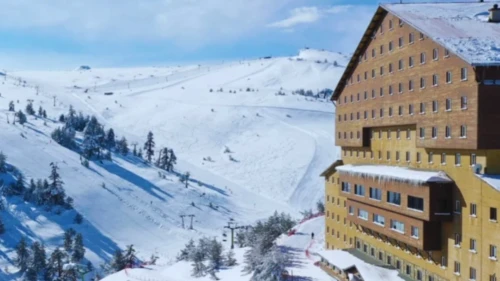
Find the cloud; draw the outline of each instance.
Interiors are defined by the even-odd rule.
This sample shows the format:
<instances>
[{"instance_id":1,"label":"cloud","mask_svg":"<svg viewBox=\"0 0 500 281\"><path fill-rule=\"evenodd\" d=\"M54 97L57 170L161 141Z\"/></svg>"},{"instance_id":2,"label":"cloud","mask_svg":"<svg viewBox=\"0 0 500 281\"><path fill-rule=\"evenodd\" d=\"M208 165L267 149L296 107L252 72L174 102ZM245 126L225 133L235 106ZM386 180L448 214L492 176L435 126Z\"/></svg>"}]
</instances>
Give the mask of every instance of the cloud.
<instances>
[{"instance_id":1,"label":"cloud","mask_svg":"<svg viewBox=\"0 0 500 281\"><path fill-rule=\"evenodd\" d=\"M336 14L345 13L354 7L350 5L338 5L335 6L324 8L314 6L306 7L301 7L292 9L289 13L289 17L282 20L277 21L270 24L268 26L272 27L288 29L297 25L304 24L309 24L314 23L321 19L329 14Z\"/></svg>"},{"instance_id":2,"label":"cloud","mask_svg":"<svg viewBox=\"0 0 500 281\"><path fill-rule=\"evenodd\" d=\"M287 29L299 24L311 23L315 22L321 18L321 13L317 7L299 7L301 8L296 8L290 11L290 16L286 19L269 24L272 27L287 28Z\"/></svg>"}]
</instances>

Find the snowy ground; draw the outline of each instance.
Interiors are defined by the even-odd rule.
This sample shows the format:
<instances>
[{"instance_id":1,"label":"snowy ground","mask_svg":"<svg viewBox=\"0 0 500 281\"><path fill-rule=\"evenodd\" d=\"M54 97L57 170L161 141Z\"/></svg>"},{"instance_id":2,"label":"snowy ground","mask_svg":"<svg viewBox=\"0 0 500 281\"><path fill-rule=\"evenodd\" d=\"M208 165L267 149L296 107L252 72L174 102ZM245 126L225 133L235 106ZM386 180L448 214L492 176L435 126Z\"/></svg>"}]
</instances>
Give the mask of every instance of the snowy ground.
<instances>
[{"instance_id":1,"label":"snowy ground","mask_svg":"<svg viewBox=\"0 0 500 281\"><path fill-rule=\"evenodd\" d=\"M291 236L284 235L278 239L277 243L291 255L291 262L287 270L291 276L293 276L292 280L315 281L326 281L335 280L314 264L317 259L314 255L307 255L305 251L314 252L323 250L324 234L324 215L306 222L295 227L297 231L295 235ZM143 269L130 269L122 271L107 277L102 281L142 280L183 281L211 281L210 277L195 278L191 276L192 265L186 262L180 262L169 266L154 266ZM217 275L220 281L250 280L250 275L242 274L243 266L243 255L246 249L242 248L235 250L236 259L238 260L238 265L234 267L221 270ZM311 240L311 232L315 232L315 239Z\"/></svg>"},{"instance_id":2,"label":"snowy ground","mask_svg":"<svg viewBox=\"0 0 500 281\"><path fill-rule=\"evenodd\" d=\"M313 89L334 88L347 60L343 55L306 49L296 57L234 62L200 66L162 67L124 69L93 69L89 71L45 72L9 72L7 78L0 77L0 149L8 156L8 162L23 171L27 179L48 177L50 162L58 162L68 195L75 199L75 209L84 216L86 222L82 226L73 225L70 214L56 215L10 198L8 210L0 213L7 229L6 234L0 236L0 268L11 267L10 273L16 270L10 265L13 255L12 248L23 234L33 240L42 240L50 248L62 243L62 230L73 227L84 235L88 259L97 264L106 260L117 247L134 244L139 251L139 256L147 257L155 251L161 258L159 263L168 264L189 238L203 235L221 237L223 227L230 218L241 224L249 224L278 210L296 215L300 210L313 207L315 201L323 197L323 182L318 174L340 155L334 144L334 107L326 100L290 94L296 88ZM175 150L179 159L176 169L181 173L189 170L194 180L186 190L174 174L164 179L158 178L158 170L131 157L125 158L115 155L113 162L91 163L91 169L82 167L77 154L52 142L49 133L62 124L55 122L59 114L67 112L70 105L87 114L95 114L107 128L113 127L118 136L126 136L130 144L135 142L142 146L149 129L155 134L156 149L166 146ZM33 100L35 110L42 105L47 111L49 120L30 118L24 126L8 124L14 118L7 108L10 100L15 101L16 110L24 109L28 100ZM195 214L194 230L183 229L179 217L183 214ZM16 276L0 270L0 281ZM237 161L231 161L224 151L227 146L232 151L231 156ZM208 208L209 203L219 206L218 211ZM284 97L275 95L281 88L285 93ZM210 157L213 161L204 161L203 157ZM332 60L337 60L339 66L334 66Z\"/></svg>"}]
</instances>

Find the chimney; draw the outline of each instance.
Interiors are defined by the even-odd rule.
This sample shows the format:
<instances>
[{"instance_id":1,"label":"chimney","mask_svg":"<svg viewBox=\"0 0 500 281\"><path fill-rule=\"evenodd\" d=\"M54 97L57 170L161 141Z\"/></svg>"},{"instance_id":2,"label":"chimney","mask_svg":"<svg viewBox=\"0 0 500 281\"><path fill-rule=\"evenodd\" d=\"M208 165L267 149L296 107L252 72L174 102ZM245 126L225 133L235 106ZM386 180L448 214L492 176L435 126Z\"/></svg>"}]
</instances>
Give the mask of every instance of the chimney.
<instances>
[{"instance_id":1,"label":"chimney","mask_svg":"<svg viewBox=\"0 0 500 281\"><path fill-rule=\"evenodd\" d=\"M498 23L500 22L500 10L498 6L498 4L494 4L493 7L494 8L489 9L489 22Z\"/></svg>"}]
</instances>

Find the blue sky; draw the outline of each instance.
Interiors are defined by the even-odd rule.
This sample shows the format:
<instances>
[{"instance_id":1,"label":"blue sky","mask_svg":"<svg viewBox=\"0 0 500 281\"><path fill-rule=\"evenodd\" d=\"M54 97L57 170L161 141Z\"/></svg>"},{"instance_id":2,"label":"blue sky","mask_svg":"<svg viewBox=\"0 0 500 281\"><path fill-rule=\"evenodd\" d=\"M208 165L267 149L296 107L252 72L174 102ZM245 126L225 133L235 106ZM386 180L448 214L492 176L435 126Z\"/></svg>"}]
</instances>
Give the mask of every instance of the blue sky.
<instances>
[{"instance_id":1,"label":"blue sky","mask_svg":"<svg viewBox=\"0 0 500 281\"><path fill-rule=\"evenodd\" d=\"M23 0L3 1L0 11L0 69L56 69L73 68L82 64L98 67L175 64L180 63L227 60L272 55L292 55L305 46L349 53L355 47L377 6L378 1L368 0L105 0L55 0L45 1Z\"/></svg>"}]
</instances>

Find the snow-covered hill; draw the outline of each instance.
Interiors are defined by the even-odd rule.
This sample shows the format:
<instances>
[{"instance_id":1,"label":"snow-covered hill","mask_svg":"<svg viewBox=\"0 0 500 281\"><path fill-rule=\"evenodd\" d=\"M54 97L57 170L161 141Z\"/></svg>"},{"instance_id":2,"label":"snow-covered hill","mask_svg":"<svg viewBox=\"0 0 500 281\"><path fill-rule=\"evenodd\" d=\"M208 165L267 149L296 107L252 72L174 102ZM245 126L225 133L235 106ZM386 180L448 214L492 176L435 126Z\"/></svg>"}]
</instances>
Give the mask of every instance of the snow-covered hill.
<instances>
[{"instance_id":1,"label":"snow-covered hill","mask_svg":"<svg viewBox=\"0 0 500 281\"><path fill-rule=\"evenodd\" d=\"M88 259L96 263L106 260L117 247L134 244L145 258L155 251L162 257L161 262L168 262L190 237L220 236L227 221L232 219L241 224L248 224L266 216L275 210L290 212L294 215L306 208L311 208L323 195L323 182L319 176L320 172L339 156L334 146L334 108L328 99L292 94L297 89L317 91L326 88L334 89L348 58L340 54L313 50L302 50L297 57L272 58L201 65L120 69L96 69L48 72L14 72L0 78L0 150L7 155L9 163L22 171L27 178L47 178L50 162L58 162L67 193L75 199L75 209L85 217L84 225L73 225L72 217L39 210L19 199L9 199L8 210L0 213L7 229L0 239L0 269L10 264L13 256L12 248L23 234L34 240L42 240L51 248L61 243L63 230L72 227L84 235ZM130 144L135 142L142 146L149 130L154 133L157 150L164 146L175 149L179 159L176 169L180 174L189 170L194 180L186 190L176 175L167 173L166 179L158 177L159 170L133 158L114 155L113 162L91 163L90 170L80 165L79 155L55 143L50 138L50 133L61 124L55 121L61 113L66 113L70 105L86 114L93 114L108 128L112 127L119 136L126 136ZM11 99L15 102L16 110L24 109L29 99L36 109L42 105L49 115L47 120L30 116L25 126L8 124L14 116L6 110ZM181 214L195 214L194 230L182 229ZM3 272L0 279L15 276ZM209 207L209 203L220 207L217 211Z\"/></svg>"}]
</instances>

